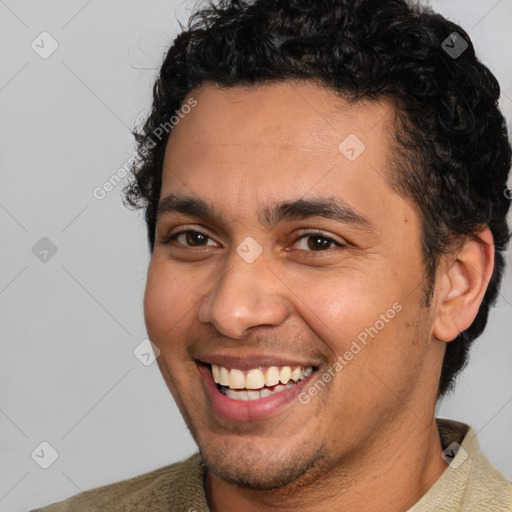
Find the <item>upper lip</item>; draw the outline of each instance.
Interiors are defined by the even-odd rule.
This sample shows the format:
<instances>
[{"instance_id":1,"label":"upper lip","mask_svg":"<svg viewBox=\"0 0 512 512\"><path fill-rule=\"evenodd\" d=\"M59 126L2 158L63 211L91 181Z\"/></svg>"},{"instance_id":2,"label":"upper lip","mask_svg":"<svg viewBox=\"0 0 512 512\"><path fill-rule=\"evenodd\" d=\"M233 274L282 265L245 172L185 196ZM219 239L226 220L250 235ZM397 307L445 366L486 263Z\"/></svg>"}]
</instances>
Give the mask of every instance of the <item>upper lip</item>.
<instances>
[{"instance_id":1,"label":"upper lip","mask_svg":"<svg viewBox=\"0 0 512 512\"><path fill-rule=\"evenodd\" d=\"M283 366L297 367L320 366L317 364L311 360L307 361L303 359L293 359L281 356L263 355L247 355L225 354L205 354L195 359L202 364L215 364L226 368L233 369L247 370L260 367Z\"/></svg>"}]
</instances>

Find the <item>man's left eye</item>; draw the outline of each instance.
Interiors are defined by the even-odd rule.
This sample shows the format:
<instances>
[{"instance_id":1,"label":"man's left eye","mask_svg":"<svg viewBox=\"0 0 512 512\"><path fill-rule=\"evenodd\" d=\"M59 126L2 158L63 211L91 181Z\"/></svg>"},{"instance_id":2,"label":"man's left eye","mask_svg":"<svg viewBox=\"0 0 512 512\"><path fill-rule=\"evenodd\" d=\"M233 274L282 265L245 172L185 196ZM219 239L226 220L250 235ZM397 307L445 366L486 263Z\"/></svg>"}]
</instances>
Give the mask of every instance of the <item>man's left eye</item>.
<instances>
[{"instance_id":1,"label":"man's left eye","mask_svg":"<svg viewBox=\"0 0 512 512\"><path fill-rule=\"evenodd\" d=\"M337 241L332 238L321 233L312 232L314 233L306 233L302 235L298 238L296 243L298 242L302 243L302 247L298 248L302 250L321 252L331 248L335 246L344 247L344 244Z\"/></svg>"}]
</instances>

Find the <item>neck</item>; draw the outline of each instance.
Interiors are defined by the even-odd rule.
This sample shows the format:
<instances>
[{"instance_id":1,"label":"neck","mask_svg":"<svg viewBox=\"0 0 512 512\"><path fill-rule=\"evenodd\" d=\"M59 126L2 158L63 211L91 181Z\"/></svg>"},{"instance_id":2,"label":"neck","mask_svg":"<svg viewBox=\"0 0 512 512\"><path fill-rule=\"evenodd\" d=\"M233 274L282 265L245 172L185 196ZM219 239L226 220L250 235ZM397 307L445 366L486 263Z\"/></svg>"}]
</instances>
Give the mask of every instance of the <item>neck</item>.
<instances>
[{"instance_id":1,"label":"neck","mask_svg":"<svg viewBox=\"0 0 512 512\"><path fill-rule=\"evenodd\" d=\"M220 480L208 472L206 476L206 494L210 509L214 512L225 512L241 510L248 512L279 510L283 511L300 509L304 511L315 512L338 510L349 510L353 512L372 510L387 512L406 511L425 494L445 470L446 465L441 457L442 445L432 411L430 418L419 418L408 410L388 428L383 428L375 434L368 446L337 461L326 460L310 470L299 479L286 487L270 491L256 491L239 487Z\"/></svg>"}]
</instances>

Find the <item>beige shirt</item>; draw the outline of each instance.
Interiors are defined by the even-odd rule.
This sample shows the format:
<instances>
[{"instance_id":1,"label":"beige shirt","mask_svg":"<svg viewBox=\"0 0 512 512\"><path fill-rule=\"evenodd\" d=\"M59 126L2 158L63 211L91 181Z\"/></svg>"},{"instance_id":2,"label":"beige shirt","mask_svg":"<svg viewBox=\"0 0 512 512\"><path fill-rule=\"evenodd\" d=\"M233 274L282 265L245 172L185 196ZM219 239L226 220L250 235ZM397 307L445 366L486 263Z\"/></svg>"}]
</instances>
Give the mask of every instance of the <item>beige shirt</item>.
<instances>
[{"instance_id":1,"label":"beige shirt","mask_svg":"<svg viewBox=\"0 0 512 512\"><path fill-rule=\"evenodd\" d=\"M474 430L466 425L455 421L436 419L444 448L450 464L442 475L419 501L407 511L398 509L402 512L512 512L512 486L490 463L481 452ZM209 512L203 487L204 471L198 453L184 461L164 467L137 477L87 491L65 501L31 512ZM456 442L460 447L451 444Z\"/></svg>"}]
</instances>

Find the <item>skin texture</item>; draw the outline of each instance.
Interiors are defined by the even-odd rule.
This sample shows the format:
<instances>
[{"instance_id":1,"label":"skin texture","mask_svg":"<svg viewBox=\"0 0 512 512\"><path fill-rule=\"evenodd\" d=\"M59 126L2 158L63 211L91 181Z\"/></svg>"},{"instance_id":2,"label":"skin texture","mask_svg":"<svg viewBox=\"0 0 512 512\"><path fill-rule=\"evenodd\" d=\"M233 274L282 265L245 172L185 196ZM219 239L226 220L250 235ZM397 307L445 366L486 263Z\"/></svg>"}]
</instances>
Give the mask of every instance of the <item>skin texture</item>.
<instances>
[{"instance_id":1,"label":"skin texture","mask_svg":"<svg viewBox=\"0 0 512 512\"><path fill-rule=\"evenodd\" d=\"M162 214L157 221L155 249L150 263L145 298L145 319L150 339L162 351L157 362L208 467L206 491L212 511L293 510L406 510L424 494L446 468L433 413L445 345L470 324L476 314L492 271L492 236L483 228L482 241L466 240L440 262L431 307L422 306L425 281L420 241L421 227L416 208L394 192L387 183L393 157L393 106L385 101L364 101L351 105L319 85L287 82L248 87L220 88L209 83L191 92L198 105L173 129L166 151L161 199L171 194L202 198L213 205L223 218L211 219L177 213ZM308 362L319 368L310 380L313 384L350 346L360 333L372 326L397 302L402 308L306 405L294 400L267 420L238 422L219 417L212 408L195 361L207 354L281 357ZM372 222L373 230L318 216L266 225L259 212L270 202L335 197ZM349 134L355 134L367 147L355 161L348 160L337 147ZM248 264L235 250L248 236L257 241L264 252L253 262ZM304 237L304 231L318 230L336 242L316 251L315 235ZM198 230L209 235L199 239L182 235L166 243L167 236L188 230Z\"/></svg>"}]
</instances>

